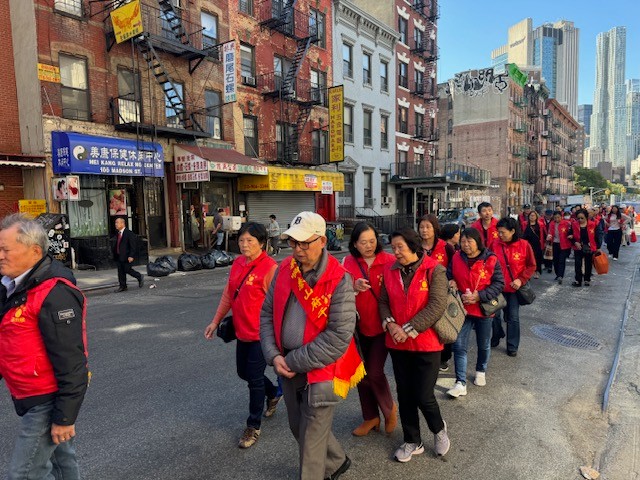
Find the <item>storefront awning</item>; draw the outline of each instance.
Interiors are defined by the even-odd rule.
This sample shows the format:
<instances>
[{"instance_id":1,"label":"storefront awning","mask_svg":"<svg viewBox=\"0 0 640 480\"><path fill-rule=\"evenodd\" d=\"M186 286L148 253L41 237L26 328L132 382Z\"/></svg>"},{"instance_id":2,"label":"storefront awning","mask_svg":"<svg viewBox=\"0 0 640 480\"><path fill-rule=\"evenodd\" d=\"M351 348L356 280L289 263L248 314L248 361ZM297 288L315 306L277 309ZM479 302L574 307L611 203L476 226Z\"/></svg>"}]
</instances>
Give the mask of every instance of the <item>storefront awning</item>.
<instances>
[{"instance_id":1,"label":"storefront awning","mask_svg":"<svg viewBox=\"0 0 640 480\"><path fill-rule=\"evenodd\" d=\"M189 155L194 157L194 160L205 159L208 163L208 171L212 172L231 173L236 173L256 175L268 175L267 166L263 161L242 154L233 149L228 149L180 145L174 145L174 157Z\"/></svg>"},{"instance_id":2,"label":"storefront awning","mask_svg":"<svg viewBox=\"0 0 640 480\"><path fill-rule=\"evenodd\" d=\"M52 157L54 174L80 174L113 175L148 177L164 177L164 156L162 146L157 143L147 142L111 137L92 136L71 132L53 131L52 136Z\"/></svg>"},{"instance_id":3,"label":"storefront awning","mask_svg":"<svg viewBox=\"0 0 640 480\"><path fill-rule=\"evenodd\" d=\"M31 162L27 161L9 160L0 160L0 166L11 166L27 168L45 168L45 162Z\"/></svg>"},{"instance_id":4,"label":"storefront awning","mask_svg":"<svg viewBox=\"0 0 640 480\"><path fill-rule=\"evenodd\" d=\"M323 191L323 182L326 191L330 187L330 191L344 191L344 177L342 173L296 168L288 168L282 167L268 166L268 175L265 177L249 175L238 178L238 189L240 192L263 191L300 191L319 192Z\"/></svg>"}]
</instances>

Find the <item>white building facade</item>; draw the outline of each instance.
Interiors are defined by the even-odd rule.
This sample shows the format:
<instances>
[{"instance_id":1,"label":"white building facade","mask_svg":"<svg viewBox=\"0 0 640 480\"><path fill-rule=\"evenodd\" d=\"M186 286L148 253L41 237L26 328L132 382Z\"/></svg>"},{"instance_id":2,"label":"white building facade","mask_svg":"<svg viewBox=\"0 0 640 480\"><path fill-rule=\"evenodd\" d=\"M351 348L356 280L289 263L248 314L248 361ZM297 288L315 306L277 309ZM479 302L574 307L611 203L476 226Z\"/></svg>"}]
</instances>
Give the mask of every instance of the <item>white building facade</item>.
<instances>
[{"instance_id":1,"label":"white building facade","mask_svg":"<svg viewBox=\"0 0 640 480\"><path fill-rule=\"evenodd\" d=\"M395 214L397 210L395 188L390 182L391 168L395 153L395 107L396 75L394 51L398 33L347 0L334 0L333 57L333 85L344 85L345 161L338 165L338 170L344 174L345 191L340 193L337 207L339 218L352 218L358 215L374 216Z\"/></svg>"}]
</instances>

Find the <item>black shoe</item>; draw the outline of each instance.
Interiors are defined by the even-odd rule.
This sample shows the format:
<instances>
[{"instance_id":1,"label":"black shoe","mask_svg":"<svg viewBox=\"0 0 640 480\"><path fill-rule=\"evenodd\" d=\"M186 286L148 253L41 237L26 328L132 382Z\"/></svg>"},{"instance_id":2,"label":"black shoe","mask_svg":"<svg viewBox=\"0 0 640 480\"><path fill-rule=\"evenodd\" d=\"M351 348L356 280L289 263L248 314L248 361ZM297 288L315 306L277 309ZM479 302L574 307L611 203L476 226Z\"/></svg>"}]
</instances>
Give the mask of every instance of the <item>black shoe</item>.
<instances>
[{"instance_id":1,"label":"black shoe","mask_svg":"<svg viewBox=\"0 0 640 480\"><path fill-rule=\"evenodd\" d=\"M127 287L122 287L123 286L119 287L116 291L115 289L114 293L124 292L122 291L127 291Z\"/></svg>"},{"instance_id":2,"label":"black shoe","mask_svg":"<svg viewBox=\"0 0 640 480\"><path fill-rule=\"evenodd\" d=\"M552 269L547 269L547 273L552 273Z\"/></svg>"},{"instance_id":3,"label":"black shoe","mask_svg":"<svg viewBox=\"0 0 640 480\"><path fill-rule=\"evenodd\" d=\"M325 479L326 480L336 480L344 473L349 469L351 465L351 461L347 455L346 458L342 465L330 476Z\"/></svg>"},{"instance_id":4,"label":"black shoe","mask_svg":"<svg viewBox=\"0 0 640 480\"><path fill-rule=\"evenodd\" d=\"M449 370L449 365L447 361L443 362L441 362L439 369L440 372L445 372Z\"/></svg>"},{"instance_id":5,"label":"black shoe","mask_svg":"<svg viewBox=\"0 0 640 480\"><path fill-rule=\"evenodd\" d=\"M517 355L517 351L507 351L507 355L511 357L516 357Z\"/></svg>"},{"instance_id":6,"label":"black shoe","mask_svg":"<svg viewBox=\"0 0 640 480\"><path fill-rule=\"evenodd\" d=\"M590 281L585 281L584 284L584 286L590 286Z\"/></svg>"},{"instance_id":7,"label":"black shoe","mask_svg":"<svg viewBox=\"0 0 640 480\"><path fill-rule=\"evenodd\" d=\"M582 285L582 283L577 281L573 281L575 282L572 282L572 286L577 287L581 287Z\"/></svg>"},{"instance_id":8,"label":"black shoe","mask_svg":"<svg viewBox=\"0 0 640 480\"><path fill-rule=\"evenodd\" d=\"M142 288L144 285L144 277L141 276L138 281L139 287L140 288Z\"/></svg>"},{"instance_id":9,"label":"black shoe","mask_svg":"<svg viewBox=\"0 0 640 480\"><path fill-rule=\"evenodd\" d=\"M562 276L561 278L560 276L558 279L558 284L561 285L563 280Z\"/></svg>"},{"instance_id":10,"label":"black shoe","mask_svg":"<svg viewBox=\"0 0 640 480\"><path fill-rule=\"evenodd\" d=\"M505 336L504 332L503 334L496 336L497 335L492 336L491 341L491 348L495 348L499 346L500 342L501 339L505 337Z\"/></svg>"}]
</instances>

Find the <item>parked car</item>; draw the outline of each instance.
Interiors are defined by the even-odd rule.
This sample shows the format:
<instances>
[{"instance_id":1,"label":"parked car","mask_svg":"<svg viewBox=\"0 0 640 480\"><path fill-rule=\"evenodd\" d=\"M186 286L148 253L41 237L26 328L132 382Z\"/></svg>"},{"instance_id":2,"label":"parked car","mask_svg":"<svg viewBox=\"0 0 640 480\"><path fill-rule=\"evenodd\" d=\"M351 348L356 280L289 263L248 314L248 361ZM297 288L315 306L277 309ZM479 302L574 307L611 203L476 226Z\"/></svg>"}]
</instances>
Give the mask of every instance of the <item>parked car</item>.
<instances>
[{"instance_id":1,"label":"parked car","mask_svg":"<svg viewBox=\"0 0 640 480\"><path fill-rule=\"evenodd\" d=\"M471 208L454 208L450 209L445 209L440 211L438 218L440 225L449 224L456 224L462 227L468 227L479 218L477 209Z\"/></svg>"}]
</instances>

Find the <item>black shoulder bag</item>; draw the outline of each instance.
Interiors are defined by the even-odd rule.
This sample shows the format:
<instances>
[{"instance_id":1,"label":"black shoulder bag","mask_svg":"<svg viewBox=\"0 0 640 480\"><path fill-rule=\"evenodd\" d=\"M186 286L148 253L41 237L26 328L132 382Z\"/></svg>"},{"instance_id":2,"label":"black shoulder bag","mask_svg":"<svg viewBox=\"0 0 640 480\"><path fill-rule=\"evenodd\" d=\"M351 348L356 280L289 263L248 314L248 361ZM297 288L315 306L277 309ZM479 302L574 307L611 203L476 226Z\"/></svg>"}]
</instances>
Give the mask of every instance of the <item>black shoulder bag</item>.
<instances>
[{"instance_id":1,"label":"black shoulder bag","mask_svg":"<svg viewBox=\"0 0 640 480\"><path fill-rule=\"evenodd\" d=\"M237 339L233 322L233 315L229 315L222 319L218 326L217 331L217 336L227 343ZM234 293L233 300L237 298L241 288L248 277L256 265L253 265L249 270Z\"/></svg>"},{"instance_id":2,"label":"black shoulder bag","mask_svg":"<svg viewBox=\"0 0 640 480\"><path fill-rule=\"evenodd\" d=\"M536 299L536 294L530 286L528 282L520 286L515 292L519 305L528 305L532 303ZM504 246L502 246L503 253L505 260L506 266L512 281L515 280L511 270Z\"/></svg>"}]
</instances>

